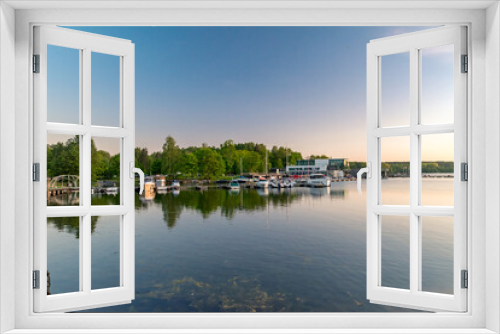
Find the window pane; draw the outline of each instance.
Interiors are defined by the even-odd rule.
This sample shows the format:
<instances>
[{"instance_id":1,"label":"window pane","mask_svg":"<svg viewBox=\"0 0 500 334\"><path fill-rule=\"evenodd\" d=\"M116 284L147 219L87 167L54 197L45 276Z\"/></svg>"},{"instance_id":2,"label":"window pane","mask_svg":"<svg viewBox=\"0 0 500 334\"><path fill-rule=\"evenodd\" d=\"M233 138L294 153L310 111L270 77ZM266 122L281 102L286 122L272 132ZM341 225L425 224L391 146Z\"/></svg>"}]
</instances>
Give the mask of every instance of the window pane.
<instances>
[{"instance_id":1,"label":"window pane","mask_svg":"<svg viewBox=\"0 0 500 334\"><path fill-rule=\"evenodd\" d=\"M409 289L410 285L410 220L409 216L381 216L381 285L385 287L399 288L404 289Z\"/></svg>"},{"instance_id":2,"label":"window pane","mask_svg":"<svg viewBox=\"0 0 500 334\"><path fill-rule=\"evenodd\" d=\"M120 205L120 168L121 164L120 159L120 146L121 139L116 138L92 137L91 156L92 161L91 166L92 192L92 196L91 205Z\"/></svg>"},{"instance_id":3,"label":"window pane","mask_svg":"<svg viewBox=\"0 0 500 334\"><path fill-rule=\"evenodd\" d=\"M91 223L93 228L92 237L91 250L92 254L91 259L91 287L93 290L98 289L116 287L120 286L120 216L92 216Z\"/></svg>"},{"instance_id":4,"label":"window pane","mask_svg":"<svg viewBox=\"0 0 500 334\"><path fill-rule=\"evenodd\" d=\"M80 50L57 46L47 45L47 122L79 124L80 120Z\"/></svg>"},{"instance_id":5,"label":"window pane","mask_svg":"<svg viewBox=\"0 0 500 334\"><path fill-rule=\"evenodd\" d=\"M407 126L410 124L409 79L410 72L409 65L410 56L408 52L385 56L381 56L381 127Z\"/></svg>"},{"instance_id":6,"label":"window pane","mask_svg":"<svg viewBox=\"0 0 500 334\"><path fill-rule=\"evenodd\" d=\"M80 153L80 136L76 136L55 134L47 134L47 206L79 206L80 185L79 183L80 167L79 161Z\"/></svg>"},{"instance_id":7,"label":"window pane","mask_svg":"<svg viewBox=\"0 0 500 334\"><path fill-rule=\"evenodd\" d=\"M410 205L410 180L409 176L410 166L410 136L403 137L391 137L381 138L381 171L382 175L381 190L381 205Z\"/></svg>"},{"instance_id":8,"label":"window pane","mask_svg":"<svg viewBox=\"0 0 500 334\"><path fill-rule=\"evenodd\" d=\"M63 293L76 292L80 290L79 279L80 222L80 217L59 217L55 218L47 218L47 294L51 295ZM41 280L43 283L43 276Z\"/></svg>"},{"instance_id":9,"label":"window pane","mask_svg":"<svg viewBox=\"0 0 500 334\"><path fill-rule=\"evenodd\" d=\"M120 73L120 57L94 52L92 52L91 60L92 64L91 87L91 91L92 97L91 101L92 114L91 112L92 125L120 127L120 82L121 78Z\"/></svg>"},{"instance_id":10,"label":"window pane","mask_svg":"<svg viewBox=\"0 0 500 334\"><path fill-rule=\"evenodd\" d=\"M434 135L425 135L421 136L422 181L422 197L421 204L429 206L454 206L454 187L453 183L454 177L454 134L436 134Z\"/></svg>"},{"instance_id":11,"label":"window pane","mask_svg":"<svg viewBox=\"0 0 500 334\"><path fill-rule=\"evenodd\" d=\"M422 290L424 291L449 294L453 294L453 271L454 267L453 246L454 224L453 217L421 217L422 235Z\"/></svg>"},{"instance_id":12,"label":"window pane","mask_svg":"<svg viewBox=\"0 0 500 334\"><path fill-rule=\"evenodd\" d=\"M454 119L454 45L445 45L421 50L421 64L422 68L421 81L421 124L432 124L453 123Z\"/></svg>"}]
</instances>

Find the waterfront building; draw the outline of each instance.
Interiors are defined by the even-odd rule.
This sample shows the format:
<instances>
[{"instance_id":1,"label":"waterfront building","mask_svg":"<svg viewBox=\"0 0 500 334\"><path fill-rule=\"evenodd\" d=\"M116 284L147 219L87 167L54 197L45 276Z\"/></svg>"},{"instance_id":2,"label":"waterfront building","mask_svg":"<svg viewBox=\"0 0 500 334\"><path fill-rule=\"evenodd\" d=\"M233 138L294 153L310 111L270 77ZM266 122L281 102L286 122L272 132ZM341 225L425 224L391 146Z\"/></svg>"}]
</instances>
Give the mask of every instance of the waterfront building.
<instances>
[{"instance_id":1,"label":"waterfront building","mask_svg":"<svg viewBox=\"0 0 500 334\"><path fill-rule=\"evenodd\" d=\"M298 160L296 165L288 165L286 168L286 173L290 175L307 175L315 173L317 174L320 173L325 175L329 175L335 177L339 177L340 173L334 171L342 171L347 168L349 168L349 164L348 159L343 158L339 158L333 159L310 159Z\"/></svg>"}]
</instances>

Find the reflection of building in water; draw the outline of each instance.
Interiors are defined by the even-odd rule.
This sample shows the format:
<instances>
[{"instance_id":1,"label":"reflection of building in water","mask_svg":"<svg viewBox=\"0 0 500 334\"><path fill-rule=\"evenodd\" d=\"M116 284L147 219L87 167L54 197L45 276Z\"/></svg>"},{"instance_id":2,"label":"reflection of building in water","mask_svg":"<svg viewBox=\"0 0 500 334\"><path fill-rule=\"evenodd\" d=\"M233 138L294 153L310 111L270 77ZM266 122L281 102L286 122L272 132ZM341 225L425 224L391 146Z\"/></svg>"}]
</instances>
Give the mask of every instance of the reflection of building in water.
<instances>
[{"instance_id":1,"label":"reflection of building in water","mask_svg":"<svg viewBox=\"0 0 500 334\"><path fill-rule=\"evenodd\" d=\"M298 160L296 165L288 165L286 168L286 173L290 175L306 175L316 173L320 173L325 175L329 175L335 178L343 178L343 169L349 168L349 163L348 159L342 158L336 159L316 159Z\"/></svg>"},{"instance_id":2,"label":"reflection of building in water","mask_svg":"<svg viewBox=\"0 0 500 334\"><path fill-rule=\"evenodd\" d=\"M320 197L325 196L330 194L331 189L330 187L326 187L320 188L315 187L308 190L310 190L310 194L314 197Z\"/></svg>"},{"instance_id":3,"label":"reflection of building in water","mask_svg":"<svg viewBox=\"0 0 500 334\"><path fill-rule=\"evenodd\" d=\"M267 188L257 188L256 191L259 195L264 196L265 196L269 195L269 189Z\"/></svg>"},{"instance_id":4,"label":"reflection of building in water","mask_svg":"<svg viewBox=\"0 0 500 334\"><path fill-rule=\"evenodd\" d=\"M330 197L337 199L345 199L346 197L346 193L344 189L337 189L331 188L330 195Z\"/></svg>"}]
</instances>

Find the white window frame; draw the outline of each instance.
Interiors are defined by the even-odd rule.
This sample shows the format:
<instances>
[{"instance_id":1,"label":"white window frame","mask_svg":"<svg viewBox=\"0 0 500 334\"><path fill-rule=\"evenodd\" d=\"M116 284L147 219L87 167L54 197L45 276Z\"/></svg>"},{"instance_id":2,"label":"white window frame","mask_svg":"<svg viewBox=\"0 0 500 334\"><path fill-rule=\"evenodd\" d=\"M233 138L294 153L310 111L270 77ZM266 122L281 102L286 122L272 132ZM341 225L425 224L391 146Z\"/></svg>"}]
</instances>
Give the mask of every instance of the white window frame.
<instances>
[{"instance_id":1,"label":"white window frame","mask_svg":"<svg viewBox=\"0 0 500 334\"><path fill-rule=\"evenodd\" d=\"M287 2L223 3L215 1L181 4L174 2L154 3L148 2L83 2L73 5L68 2L26 2L8 1L0 5L0 43L0 163L0 206L1 212L0 247L0 330L16 333L36 333L48 328L52 332L68 333L83 329L96 333L127 329L127 333L144 333L156 329L160 332L182 332L178 329L192 329L186 332L265 332L309 332L313 333L340 332L393 332L430 333L443 332L488 333L500 331L500 273L499 252L500 236L498 203L500 199L498 167L500 160L499 110L500 106L500 15L497 2L447 1L422 2L410 1L386 2L382 1L360 2L336 1L328 2ZM469 129L470 177L468 194L469 246L468 268L471 272L468 293L469 307L467 313L407 314L383 313L248 314L33 314L31 286L33 207L31 199L26 200L26 194L32 194L31 171L32 143L32 76L30 72L32 37L32 28L34 24L83 25L420 25L465 24L469 29L469 68L468 85ZM8 136L14 133L8 127L15 128L15 146ZM8 199L14 186L16 190L14 201ZM15 165L8 163L9 159L15 159ZM15 11L9 5L20 8ZM103 11L103 7L115 9ZM486 172L489 178L486 184Z\"/></svg>"},{"instance_id":2,"label":"white window frame","mask_svg":"<svg viewBox=\"0 0 500 334\"><path fill-rule=\"evenodd\" d=\"M34 161L39 164L39 181L33 184L34 218L34 250L33 255L34 270L38 270L40 279L39 289L34 290L34 312L72 311L128 303L135 298L135 219L134 196L135 105L134 92L135 83L134 70L134 44L127 40L109 37L57 27L35 26L34 31L34 53L39 56L39 73L33 76L34 88ZM78 124L70 124L47 122L47 45L54 45L78 50L80 62L80 119ZM80 222L79 255L79 291L48 296L44 277L47 277L47 226L46 222L48 217L79 217ZM79 159L80 171L80 206L71 206L47 207L46 197L47 191L47 134L61 134L79 136L80 155ZM119 220L119 258L120 264L119 268L120 286L102 289L92 289L91 256L91 216L116 216ZM120 91L119 126L115 127L92 125L91 98L92 52L112 55L119 58ZM91 141L93 136L113 138L120 142L120 205L91 206Z\"/></svg>"},{"instance_id":3,"label":"white window frame","mask_svg":"<svg viewBox=\"0 0 500 334\"><path fill-rule=\"evenodd\" d=\"M462 56L467 54L466 28L462 26L448 26L373 40L367 46L367 162L371 176L367 179L367 299L374 303L428 310L464 312L467 308L467 290L461 287L461 270L467 270L467 196L467 182L462 181L460 175L461 163L467 163L467 131L466 127L467 103L467 73L462 73ZM453 45L454 122L447 124L421 124L422 58L421 50L445 45ZM426 216L438 216L453 218L453 291L451 295L422 291L422 219ZM453 151L455 176L453 180L454 206L426 206L421 203L422 183L421 163L422 135L453 133ZM390 215L409 217L409 289L401 289L382 286L382 231L383 217ZM407 52L409 56L409 122L408 126L382 127L383 114L381 96L384 71L382 60L384 56L403 53ZM381 204L382 184L381 176L382 150L382 138L397 137L407 137L410 141L409 153L410 157L410 202L406 205L385 205Z\"/></svg>"}]
</instances>

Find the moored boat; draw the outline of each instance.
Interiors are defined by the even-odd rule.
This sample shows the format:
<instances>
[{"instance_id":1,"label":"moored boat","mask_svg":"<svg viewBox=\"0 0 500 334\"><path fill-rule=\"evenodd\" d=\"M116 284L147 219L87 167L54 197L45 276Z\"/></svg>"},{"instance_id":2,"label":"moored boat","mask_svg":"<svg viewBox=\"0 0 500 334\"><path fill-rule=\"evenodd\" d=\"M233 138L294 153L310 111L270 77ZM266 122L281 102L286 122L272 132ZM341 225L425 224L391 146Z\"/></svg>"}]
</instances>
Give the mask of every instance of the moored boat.
<instances>
[{"instance_id":1,"label":"moored boat","mask_svg":"<svg viewBox=\"0 0 500 334\"><path fill-rule=\"evenodd\" d=\"M271 188L278 188L280 187L280 183L279 185L278 181L274 180L270 180L269 182L268 180L268 186Z\"/></svg>"},{"instance_id":2,"label":"moored boat","mask_svg":"<svg viewBox=\"0 0 500 334\"><path fill-rule=\"evenodd\" d=\"M156 192L159 193L167 193L171 188L172 187L166 186L157 186L156 188Z\"/></svg>"},{"instance_id":3,"label":"moored boat","mask_svg":"<svg viewBox=\"0 0 500 334\"><path fill-rule=\"evenodd\" d=\"M264 179L262 180L260 180L255 183L254 187L257 188L268 188L269 186L269 181Z\"/></svg>"},{"instance_id":4,"label":"moored boat","mask_svg":"<svg viewBox=\"0 0 500 334\"><path fill-rule=\"evenodd\" d=\"M240 185L238 181L237 180L233 180L229 182L227 186L227 189L232 190L237 190L235 189L239 190L240 189Z\"/></svg>"},{"instance_id":5,"label":"moored boat","mask_svg":"<svg viewBox=\"0 0 500 334\"><path fill-rule=\"evenodd\" d=\"M294 182L294 186L301 187L305 187L308 183L308 179L304 177L303 177L299 179L298 179Z\"/></svg>"},{"instance_id":6,"label":"moored boat","mask_svg":"<svg viewBox=\"0 0 500 334\"><path fill-rule=\"evenodd\" d=\"M326 176L322 174L311 174L307 182L307 185L311 187L328 187L332 184L331 183L330 179Z\"/></svg>"},{"instance_id":7,"label":"moored boat","mask_svg":"<svg viewBox=\"0 0 500 334\"><path fill-rule=\"evenodd\" d=\"M105 187L107 188L103 188L103 192L106 194L117 194L119 191L119 187Z\"/></svg>"}]
</instances>

